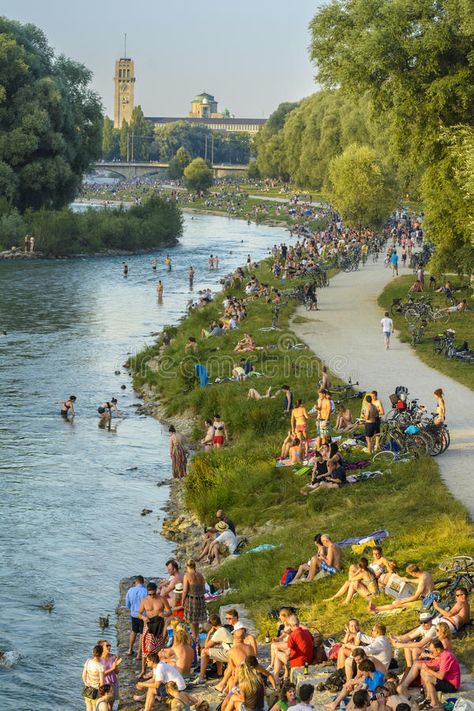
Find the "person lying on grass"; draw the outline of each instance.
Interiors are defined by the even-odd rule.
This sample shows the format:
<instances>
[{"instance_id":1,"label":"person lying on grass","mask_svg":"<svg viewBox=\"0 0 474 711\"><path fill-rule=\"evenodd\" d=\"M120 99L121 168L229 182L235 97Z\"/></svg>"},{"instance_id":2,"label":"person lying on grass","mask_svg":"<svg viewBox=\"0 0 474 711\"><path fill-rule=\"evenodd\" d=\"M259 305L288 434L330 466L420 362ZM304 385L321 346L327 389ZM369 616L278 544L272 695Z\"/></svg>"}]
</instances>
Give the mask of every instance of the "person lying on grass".
<instances>
[{"instance_id":1,"label":"person lying on grass","mask_svg":"<svg viewBox=\"0 0 474 711\"><path fill-rule=\"evenodd\" d=\"M356 565L351 565L348 572L348 579L336 593L331 597L324 600L325 602L334 600L342 597L346 595L345 599L341 604L348 605L357 593L362 597L368 599L378 592L378 588L376 576L369 566L368 559L362 556Z\"/></svg>"},{"instance_id":2,"label":"person lying on grass","mask_svg":"<svg viewBox=\"0 0 474 711\"><path fill-rule=\"evenodd\" d=\"M431 574L426 571L422 571L416 564L411 564L406 567L406 572L417 581L417 587L414 593L408 597L389 604L377 606L372 602L369 603L369 612L374 614L399 608L409 607L412 602L420 601L434 590L434 582ZM403 578L407 582L412 582L411 578Z\"/></svg>"},{"instance_id":3,"label":"person lying on grass","mask_svg":"<svg viewBox=\"0 0 474 711\"><path fill-rule=\"evenodd\" d=\"M329 535L325 534L317 534L314 538L314 542L317 548L317 553L311 557L309 561L299 566L297 573L295 577L290 584L294 584L298 582L311 582L319 572L331 575L336 574L340 572L341 566L342 551L331 539ZM302 577L307 574L306 578Z\"/></svg>"}]
</instances>

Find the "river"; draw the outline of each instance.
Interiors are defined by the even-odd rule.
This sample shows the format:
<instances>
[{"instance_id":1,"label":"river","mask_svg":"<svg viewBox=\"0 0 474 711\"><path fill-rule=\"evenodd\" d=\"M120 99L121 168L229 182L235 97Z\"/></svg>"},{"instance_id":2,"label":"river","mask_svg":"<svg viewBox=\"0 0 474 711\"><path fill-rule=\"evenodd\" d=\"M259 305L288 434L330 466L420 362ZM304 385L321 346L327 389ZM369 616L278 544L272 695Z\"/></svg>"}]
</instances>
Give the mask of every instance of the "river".
<instances>
[{"instance_id":1,"label":"river","mask_svg":"<svg viewBox=\"0 0 474 711\"><path fill-rule=\"evenodd\" d=\"M255 261L267 255L272 244L288 237L288 231L210 215L185 216L185 230L179 245L172 249L173 272L165 273L164 252L157 252L158 272L153 274L150 263L152 255L128 257L129 278L123 278L120 257L81 258L52 261L0 262L0 329L8 333L0 339L0 650L15 650L22 656L10 667L0 666L0 708L4 711L45 711L84 708L80 695L82 666L96 640L102 636L98 623L99 615L112 614L108 637L114 642L114 610L117 603L119 578L133 574L160 575L173 546L155 533L160 529L169 487L156 485L170 477L167 431L159 422L136 413L137 398L123 364L128 355L140 351L164 325L178 322L190 297L186 272L192 263L196 271L194 294L204 286L218 290L220 277L244 262L249 251ZM113 431L98 429L97 404L116 395L126 416ZM77 415L72 424L60 418L58 401L72 394L77 395ZM218 273L208 271L208 254L218 252L222 264ZM155 282L160 277L165 285L163 304L156 303ZM51 598L56 602L52 613L39 606ZM143 506L154 510L149 516L140 516Z\"/></svg>"}]
</instances>

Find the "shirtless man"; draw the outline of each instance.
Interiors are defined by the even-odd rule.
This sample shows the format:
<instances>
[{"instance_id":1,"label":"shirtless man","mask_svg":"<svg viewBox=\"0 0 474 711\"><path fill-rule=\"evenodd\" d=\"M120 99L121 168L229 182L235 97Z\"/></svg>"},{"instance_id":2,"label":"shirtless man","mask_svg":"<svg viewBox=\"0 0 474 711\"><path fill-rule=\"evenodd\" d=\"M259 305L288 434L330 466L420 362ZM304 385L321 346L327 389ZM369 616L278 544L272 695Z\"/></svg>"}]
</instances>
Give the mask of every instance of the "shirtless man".
<instances>
[{"instance_id":1,"label":"shirtless man","mask_svg":"<svg viewBox=\"0 0 474 711\"><path fill-rule=\"evenodd\" d=\"M410 596L401 600L397 600L393 603L376 607L375 604L371 602L369 604L369 612L373 614L398 608L403 608L409 606L409 603L421 600L434 590L434 582L431 574L425 571L421 571L416 564L411 564L407 566L406 571L411 577L418 580L417 587L414 593ZM406 582L411 582L410 579L405 578Z\"/></svg>"},{"instance_id":2,"label":"shirtless man","mask_svg":"<svg viewBox=\"0 0 474 711\"><path fill-rule=\"evenodd\" d=\"M161 582L158 591L159 595L167 600L170 605L173 600L173 591L176 585L183 582L183 575L180 571L177 561L173 559L169 559L166 563L166 567L169 574L168 580Z\"/></svg>"},{"instance_id":3,"label":"shirtless man","mask_svg":"<svg viewBox=\"0 0 474 711\"><path fill-rule=\"evenodd\" d=\"M443 609L436 601L433 601L433 606L439 614L439 616L433 619L432 623L435 625L445 621L448 625L452 633L454 634L465 624L470 621L470 607L468 599L468 590L464 587L457 588L455 593L456 599L455 605L449 610Z\"/></svg>"},{"instance_id":4,"label":"shirtless man","mask_svg":"<svg viewBox=\"0 0 474 711\"><path fill-rule=\"evenodd\" d=\"M305 582L311 582L318 572L323 572L331 575L340 572L342 551L331 539L327 534L319 534L313 539L319 551L305 564L299 567L297 574L291 584L301 579L302 575L306 572L308 573Z\"/></svg>"},{"instance_id":5,"label":"shirtless man","mask_svg":"<svg viewBox=\"0 0 474 711\"><path fill-rule=\"evenodd\" d=\"M235 684L238 669L249 655L255 654L253 647L245 643L246 629L243 627L236 627L233 631L233 643L228 655L228 665L222 680L215 688L219 692L224 693L231 690Z\"/></svg>"},{"instance_id":6,"label":"shirtless man","mask_svg":"<svg viewBox=\"0 0 474 711\"><path fill-rule=\"evenodd\" d=\"M141 601L137 616L144 622L144 626L142 636L142 662L141 677L145 671L146 657L151 653L158 653L164 646L165 642L167 621L163 618L171 616L171 610L167 600L161 597L158 593L156 583L150 582L147 586L147 596ZM162 622L160 625L160 618Z\"/></svg>"},{"instance_id":7,"label":"shirtless man","mask_svg":"<svg viewBox=\"0 0 474 711\"><path fill-rule=\"evenodd\" d=\"M157 296L159 302L161 302L162 301L164 288L162 283L161 280L159 280L156 286Z\"/></svg>"},{"instance_id":8,"label":"shirtless man","mask_svg":"<svg viewBox=\"0 0 474 711\"><path fill-rule=\"evenodd\" d=\"M188 273L189 285L189 289L193 289L193 286L195 271L193 267L194 266L191 266Z\"/></svg>"}]
</instances>

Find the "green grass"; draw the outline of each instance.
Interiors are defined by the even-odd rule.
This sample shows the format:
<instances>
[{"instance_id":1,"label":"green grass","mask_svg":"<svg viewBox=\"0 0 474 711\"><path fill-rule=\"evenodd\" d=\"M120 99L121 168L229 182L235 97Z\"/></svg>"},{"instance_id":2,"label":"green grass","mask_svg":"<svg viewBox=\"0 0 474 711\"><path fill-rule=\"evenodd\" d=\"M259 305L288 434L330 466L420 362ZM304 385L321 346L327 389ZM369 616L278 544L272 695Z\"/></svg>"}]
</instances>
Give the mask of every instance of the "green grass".
<instances>
[{"instance_id":1,"label":"green grass","mask_svg":"<svg viewBox=\"0 0 474 711\"><path fill-rule=\"evenodd\" d=\"M248 530L252 546L270 542L278 548L259 554L245 554L222 564L215 577L228 577L236 592L226 597L226 603L241 602L249 607L262 634L275 627L268 617L270 609L286 604L297 606L302 619L321 629L326 636L340 634L349 617L356 615L367 632L371 623L365 604L359 597L347 609L336 602L323 603L322 599L334 593L342 583L344 575L282 589L278 585L283 568L304 562L312 555L314 534L327 531L336 540L357 534L366 535L379 528L387 528L391 535L383 547L387 555L397 560L401 570L412 561L437 573L437 561L452 555L473 553L472 526L463 504L453 498L440 478L437 466L431 458L388 467L383 476L339 490L322 492L304 498L299 492L305 482L289 468L275 468L275 459L288 429L288 421L282 413L282 398L256 401L246 399L248 387L256 387L262 394L270 384L276 389L285 383L291 384L295 397L304 397L309 410L316 395L321 362L307 350L285 350L285 343L296 339L287 326L295 305L285 304L280 315L281 332L260 332L258 328L271 322L271 306L259 300L248 304L248 318L240 330L215 339L199 340L198 360L206 364L212 375L223 374L241 357L232 350L244 330L251 333L263 350L253 355L257 369L266 375L243 383L225 383L198 389L193 374L193 364L183 361L184 344L190 335L199 337L200 329L220 314L220 298L215 303L189 316L174 332L175 336L169 347L164 349L159 368L147 369L148 360L159 358L159 343L139 355L134 363L136 385L151 384L170 415L185 411L196 417L195 439L202 437L204 419L218 412L226 423L231 438L230 446L207 453L199 452L193 459L185 486L186 505L206 524L213 523L216 509L224 508L240 528ZM396 633L408 629L416 623L415 612L406 612L385 618L390 632ZM473 662L473 639L454 643L463 660ZM275 283L264 263L256 273L264 282ZM358 558L349 549L344 549L344 567ZM351 400L355 415L360 409L360 400ZM351 456L355 460L365 456L360 449Z\"/></svg>"},{"instance_id":2,"label":"green grass","mask_svg":"<svg viewBox=\"0 0 474 711\"><path fill-rule=\"evenodd\" d=\"M447 323L435 322L429 323L424 332L423 340L413 349L421 359L430 366L451 377L469 388L474 390L474 365L457 360L449 359L444 355L434 353L433 346L433 337L448 328L456 330L456 343L460 344L467 339L471 348L474 347L474 310L447 315ZM379 306L390 310L394 298L406 298L410 287L414 280L414 276L403 276L390 281L378 299ZM399 330L401 341L410 342L410 336L406 319L398 314L393 317L395 328ZM441 308L448 306L444 294L429 292L433 299L433 304ZM468 290L463 290L455 293L458 301L464 298L468 298L468 306L474 308L474 300L468 296ZM450 279L454 287L461 287L466 285L466 281L461 282L459 278L454 277ZM444 279L437 279L438 286L444 283Z\"/></svg>"}]
</instances>

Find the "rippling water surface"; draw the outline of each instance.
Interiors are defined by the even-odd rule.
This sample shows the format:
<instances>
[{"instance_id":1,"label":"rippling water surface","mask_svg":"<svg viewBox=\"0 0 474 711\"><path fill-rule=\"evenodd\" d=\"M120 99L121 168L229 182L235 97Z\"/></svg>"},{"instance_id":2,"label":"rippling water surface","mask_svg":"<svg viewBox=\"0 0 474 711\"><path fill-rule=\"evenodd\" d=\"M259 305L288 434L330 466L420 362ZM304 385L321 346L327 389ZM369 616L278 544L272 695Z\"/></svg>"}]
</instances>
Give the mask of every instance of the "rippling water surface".
<instances>
[{"instance_id":1,"label":"rippling water surface","mask_svg":"<svg viewBox=\"0 0 474 711\"><path fill-rule=\"evenodd\" d=\"M170 476L167 432L157 421L138 415L133 405L138 401L122 363L154 338L150 334L179 319L190 296L186 274L191 264L196 268L195 291L207 285L217 289L220 276L244 263L248 251L255 260L267 255L271 245L289 235L285 230L252 225L216 216L186 217L185 233L179 245L171 250L173 272L164 272L164 252L158 253L158 274L151 273L150 255L129 257L129 279L122 278L121 257L24 262L0 262L0 329L9 333L0 339L0 650L16 650L22 657L9 668L0 665L0 710L33 711L81 709L81 668L95 640L101 636L97 617L115 611L119 578L132 574L156 575L161 573L172 546L153 532L160 529L168 488L155 485ZM97 404L116 395L126 416L112 433L98 428ZM77 395L77 416L72 424L61 419L57 402L73 393ZM207 260L210 253L218 253L222 261L219 273L208 272ZM165 290L163 304L156 304L155 282L161 277ZM56 608L50 613L37 606L53 597ZM139 513L145 505L154 513L143 518Z\"/></svg>"}]
</instances>

